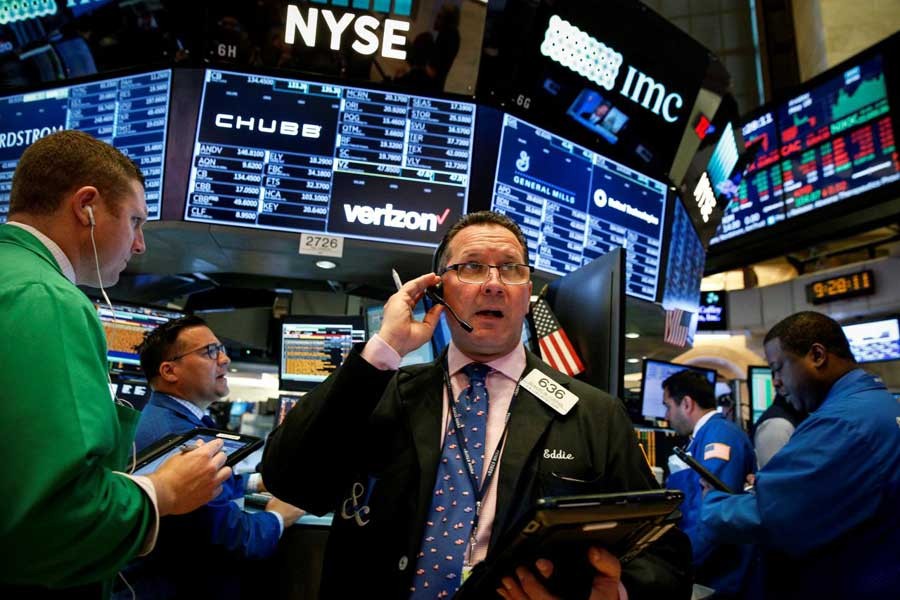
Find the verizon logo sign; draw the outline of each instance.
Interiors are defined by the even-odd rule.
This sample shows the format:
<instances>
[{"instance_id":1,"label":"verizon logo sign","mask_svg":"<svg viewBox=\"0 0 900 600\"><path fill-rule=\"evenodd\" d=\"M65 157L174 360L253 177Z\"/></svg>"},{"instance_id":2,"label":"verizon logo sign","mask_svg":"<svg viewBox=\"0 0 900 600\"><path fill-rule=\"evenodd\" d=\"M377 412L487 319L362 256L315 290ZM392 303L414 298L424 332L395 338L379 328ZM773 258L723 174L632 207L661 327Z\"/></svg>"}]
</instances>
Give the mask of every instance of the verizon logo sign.
<instances>
[{"instance_id":1,"label":"verizon logo sign","mask_svg":"<svg viewBox=\"0 0 900 600\"><path fill-rule=\"evenodd\" d=\"M388 204L383 207L374 208L370 206L343 204L344 212L347 222L402 229L436 232L439 224L443 224L451 211L448 207L441 215L430 213L394 209L392 204Z\"/></svg>"}]
</instances>

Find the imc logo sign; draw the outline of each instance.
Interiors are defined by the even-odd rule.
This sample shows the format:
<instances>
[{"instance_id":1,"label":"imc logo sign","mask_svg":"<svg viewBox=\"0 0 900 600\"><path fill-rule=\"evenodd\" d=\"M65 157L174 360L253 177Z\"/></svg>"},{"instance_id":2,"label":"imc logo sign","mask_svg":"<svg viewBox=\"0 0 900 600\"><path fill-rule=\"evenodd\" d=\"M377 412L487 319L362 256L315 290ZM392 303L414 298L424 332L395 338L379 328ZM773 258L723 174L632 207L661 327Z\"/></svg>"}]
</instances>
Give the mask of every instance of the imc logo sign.
<instances>
[{"instance_id":1,"label":"imc logo sign","mask_svg":"<svg viewBox=\"0 0 900 600\"><path fill-rule=\"evenodd\" d=\"M614 91L624 60L622 54L555 15L550 19L541 48L541 53L546 56L607 90ZM665 86L632 66L628 66L627 73L619 91L620 94L654 113L670 123L676 122L681 117L676 113L684 106L684 101L680 94L667 92Z\"/></svg>"},{"instance_id":2,"label":"imc logo sign","mask_svg":"<svg viewBox=\"0 0 900 600\"><path fill-rule=\"evenodd\" d=\"M362 10L410 18L412 10L411 0L321 0L312 0L313 4L328 5L337 9L310 7L302 8L293 4L288 4L284 39L287 44L295 44L298 36L307 47L315 47L319 25L325 27L329 33L329 48L336 51L340 49L343 37L348 34L355 38L350 47L356 52L363 55L372 55L379 51L382 57L402 60L406 58L406 34L410 28L410 21L386 17L381 20L369 14L346 12L341 9Z\"/></svg>"}]
</instances>

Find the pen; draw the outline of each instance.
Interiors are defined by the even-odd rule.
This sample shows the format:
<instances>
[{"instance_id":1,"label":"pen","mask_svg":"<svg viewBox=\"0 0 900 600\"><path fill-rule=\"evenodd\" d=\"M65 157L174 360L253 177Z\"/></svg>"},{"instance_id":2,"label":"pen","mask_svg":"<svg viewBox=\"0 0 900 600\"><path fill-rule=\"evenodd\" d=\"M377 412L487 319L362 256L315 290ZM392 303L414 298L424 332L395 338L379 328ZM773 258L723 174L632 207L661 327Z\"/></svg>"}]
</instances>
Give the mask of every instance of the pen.
<instances>
[{"instance_id":1,"label":"pen","mask_svg":"<svg viewBox=\"0 0 900 600\"><path fill-rule=\"evenodd\" d=\"M185 443L180 446L180 452L182 453L186 453L191 451L197 448L198 446L194 444Z\"/></svg>"},{"instance_id":2,"label":"pen","mask_svg":"<svg viewBox=\"0 0 900 600\"><path fill-rule=\"evenodd\" d=\"M392 274L393 280L398 291L401 289L403 284L395 268L391 270Z\"/></svg>"}]
</instances>

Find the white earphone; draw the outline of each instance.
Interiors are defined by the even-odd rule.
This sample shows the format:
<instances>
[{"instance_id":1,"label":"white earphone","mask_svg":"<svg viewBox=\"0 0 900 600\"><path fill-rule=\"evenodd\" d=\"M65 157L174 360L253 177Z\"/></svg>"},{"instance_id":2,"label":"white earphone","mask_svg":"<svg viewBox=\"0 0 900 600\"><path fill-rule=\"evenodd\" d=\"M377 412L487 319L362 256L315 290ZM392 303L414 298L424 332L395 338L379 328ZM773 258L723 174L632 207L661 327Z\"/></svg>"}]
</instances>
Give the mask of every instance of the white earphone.
<instances>
[{"instance_id":1,"label":"white earphone","mask_svg":"<svg viewBox=\"0 0 900 600\"><path fill-rule=\"evenodd\" d=\"M85 209L88 215L89 221L89 222L92 227L95 226L95 220L92 208L91 206L85 206Z\"/></svg>"}]
</instances>

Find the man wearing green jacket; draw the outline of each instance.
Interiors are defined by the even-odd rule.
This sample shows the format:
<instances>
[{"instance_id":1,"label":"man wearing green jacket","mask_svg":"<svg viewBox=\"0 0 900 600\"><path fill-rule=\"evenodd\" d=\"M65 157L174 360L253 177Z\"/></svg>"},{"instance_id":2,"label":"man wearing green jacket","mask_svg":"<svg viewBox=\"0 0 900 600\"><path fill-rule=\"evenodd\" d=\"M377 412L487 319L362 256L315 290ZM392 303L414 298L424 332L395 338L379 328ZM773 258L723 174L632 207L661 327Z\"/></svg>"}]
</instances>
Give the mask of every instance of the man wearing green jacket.
<instances>
[{"instance_id":1,"label":"man wearing green jacket","mask_svg":"<svg viewBox=\"0 0 900 600\"><path fill-rule=\"evenodd\" d=\"M47 596L102 598L108 595L113 577L129 560L153 549L160 515L187 513L215 497L230 474L218 441L179 455L145 478L128 475L138 412L113 401L109 390L104 333L93 306L75 284L97 287L115 284L131 255L145 251L142 228L147 216L142 175L136 166L116 149L79 131L60 131L37 141L23 153L13 177L8 225L0 225L0 445L5 462L0 501L0 598Z\"/></svg>"}]
</instances>

